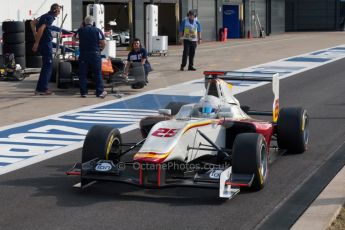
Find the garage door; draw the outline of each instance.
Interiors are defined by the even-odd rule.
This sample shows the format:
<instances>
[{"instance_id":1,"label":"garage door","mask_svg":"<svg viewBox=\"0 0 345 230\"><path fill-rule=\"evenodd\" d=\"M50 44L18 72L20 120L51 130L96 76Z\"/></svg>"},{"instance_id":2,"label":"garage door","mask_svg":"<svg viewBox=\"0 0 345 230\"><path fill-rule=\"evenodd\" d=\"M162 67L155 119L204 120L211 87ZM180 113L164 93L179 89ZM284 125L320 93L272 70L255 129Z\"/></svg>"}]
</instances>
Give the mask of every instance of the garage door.
<instances>
[{"instance_id":1,"label":"garage door","mask_svg":"<svg viewBox=\"0 0 345 230\"><path fill-rule=\"evenodd\" d=\"M216 40L216 33L217 35L216 28L216 1L214 0L198 0L197 3L197 7L194 6L193 8L197 8L198 10L198 20L200 21L203 31L202 36L203 40Z\"/></svg>"},{"instance_id":2,"label":"garage door","mask_svg":"<svg viewBox=\"0 0 345 230\"><path fill-rule=\"evenodd\" d=\"M271 3L271 32L272 34L277 33L281 33L285 32L285 12L289 13L287 12L289 11L285 11L285 1L283 0L272 0Z\"/></svg>"}]
</instances>

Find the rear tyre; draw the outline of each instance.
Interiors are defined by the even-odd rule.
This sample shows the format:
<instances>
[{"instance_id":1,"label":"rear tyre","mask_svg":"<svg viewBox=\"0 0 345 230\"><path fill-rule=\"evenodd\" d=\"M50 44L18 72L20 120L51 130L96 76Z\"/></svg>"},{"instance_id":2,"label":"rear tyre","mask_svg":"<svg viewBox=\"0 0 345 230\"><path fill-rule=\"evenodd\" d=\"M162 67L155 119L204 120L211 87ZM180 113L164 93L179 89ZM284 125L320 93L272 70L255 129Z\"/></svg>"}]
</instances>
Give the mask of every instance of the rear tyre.
<instances>
[{"instance_id":1,"label":"rear tyre","mask_svg":"<svg viewBox=\"0 0 345 230\"><path fill-rule=\"evenodd\" d=\"M72 67L70 62L59 62L58 67L58 71L56 75L56 80L57 88L65 89L67 86L68 82L72 82Z\"/></svg>"},{"instance_id":2,"label":"rear tyre","mask_svg":"<svg viewBox=\"0 0 345 230\"><path fill-rule=\"evenodd\" d=\"M34 43L35 41L35 40L34 36L32 32L28 32L28 34L26 31L25 36L25 41L29 43Z\"/></svg>"},{"instance_id":3,"label":"rear tyre","mask_svg":"<svg viewBox=\"0 0 345 230\"><path fill-rule=\"evenodd\" d=\"M164 108L166 109L170 109L171 111L171 115L176 115L178 113L182 106L188 104L184 102L171 102Z\"/></svg>"},{"instance_id":4,"label":"rear tyre","mask_svg":"<svg viewBox=\"0 0 345 230\"><path fill-rule=\"evenodd\" d=\"M55 58L53 60L52 75L50 79L50 82L56 82L58 68L59 66L59 60Z\"/></svg>"},{"instance_id":5,"label":"rear tyre","mask_svg":"<svg viewBox=\"0 0 345 230\"><path fill-rule=\"evenodd\" d=\"M25 41L28 42L32 43L36 41L35 40L31 27L31 25L30 24L32 20L26 20L25 23Z\"/></svg>"},{"instance_id":6,"label":"rear tyre","mask_svg":"<svg viewBox=\"0 0 345 230\"><path fill-rule=\"evenodd\" d=\"M4 64L4 56L2 55L0 55L0 68L3 68Z\"/></svg>"},{"instance_id":7,"label":"rear tyre","mask_svg":"<svg viewBox=\"0 0 345 230\"><path fill-rule=\"evenodd\" d=\"M85 139L82 151L82 163L89 161L96 158L103 160L109 160L118 161L122 152L122 141L120 133L118 129L107 126L95 125L88 132Z\"/></svg>"},{"instance_id":8,"label":"rear tyre","mask_svg":"<svg viewBox=\"0 0 345 230\"><path fill-rule=\"evenodd\" d=\"M243 112L248 113L249 110L250 112L250 107L246 105L241 105L240 108L241 108Z\"/></svg>"},{"instance_id":9,"label":"rear tyre","mask_svg":"<svg viewBox=\"0 0 345 230\"><path fill-rule=\"evenodd\" d=\"M278 147L282 149L286 149L290 152L295 153L301 153L306 152L309 138L309 120L307 112L305 109L298 107L294 107L292 108L283 108L280 110L277 125L277 137Z\"/></svg>"},{"instance_id":10,"label":"rear tyre","mask_svg":"<svg viewBox=\"0 0 345 230\"><path fill-rule=\"evenodd\" d=\"M158 123L162 121L169 120L172 118L169 116L149 116L140 120L140 130L143 138L146 138L148 135L153 126Z\"/></svg>"},{"instance_id":11,"label":"rear tyre","mask_svg":"<svg viewBox=\"0 0 345 230\"><path fill-rule=\"evenodd\" d=\"M40 56L26 56L26 67L29 68L41 68L42 66L42 57Z\"/></svg>"},{"instance_id":12,"label":"rear tyre","mask_svg":"<svg viewBox=\"0 0 345 230\"><path fill-rule=\"evenodd\" d=\"M33 45L34 47L34 42L29 42L25 43L25 51L27 56L41 56L40 52L39 51L35 52L32 51Z\"/></svg>"},{"instance_id":13,"label":"rear tyre","mask_svg":"<svg viewBox=\"0 0 345 230\"><path fill-rule=\"evenodd\" d=\"M268 175L268 163L267 146L266 142L264 138L261 134L253 133L241 133L236 136L233 146L232 157L232 172L238 174L254 174L254 179L252 185L250 189L255 191L260 190L265 186Z\"/></svg>"}]
</instances>

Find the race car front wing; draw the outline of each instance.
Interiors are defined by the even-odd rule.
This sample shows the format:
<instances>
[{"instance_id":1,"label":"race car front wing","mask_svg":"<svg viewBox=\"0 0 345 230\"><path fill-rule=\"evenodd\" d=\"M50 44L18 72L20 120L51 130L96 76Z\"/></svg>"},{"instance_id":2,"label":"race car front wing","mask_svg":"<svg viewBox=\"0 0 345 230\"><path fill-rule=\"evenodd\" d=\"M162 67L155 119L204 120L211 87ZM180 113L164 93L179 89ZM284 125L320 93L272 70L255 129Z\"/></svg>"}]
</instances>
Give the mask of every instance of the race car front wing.
<instances>
[{"instance_id":1,"label":"race car front wing","mask_svg":"<svg viewBox=\"0 0 345 230\"><path fill-rule=\"evenodd\" d=\"M99 181L110 181L124 183L149 188L182 187L219 188L219 197L230 199L240 191L240 187L250 187L253 181L254 175L246 174L236 174L232 173L232 167L213 165L214 167L208 170L199 170L184 172L183 175L175 175L162 164L148 164L136 162L124 163L123 162L115 163L111 160L100 160L96 158L88 162L75 164L73 168L65 173L68 175L80 175L82 181L73 187L85 188Z\"/></svg>"}]
</instances>

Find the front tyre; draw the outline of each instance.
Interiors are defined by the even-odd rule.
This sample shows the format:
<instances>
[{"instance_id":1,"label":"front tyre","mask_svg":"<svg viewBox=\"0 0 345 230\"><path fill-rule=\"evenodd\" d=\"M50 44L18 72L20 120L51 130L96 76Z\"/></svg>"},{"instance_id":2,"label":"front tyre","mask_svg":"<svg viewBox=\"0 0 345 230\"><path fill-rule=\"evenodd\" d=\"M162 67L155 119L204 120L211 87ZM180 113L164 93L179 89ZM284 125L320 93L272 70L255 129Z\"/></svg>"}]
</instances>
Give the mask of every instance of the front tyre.
<instances>
[{"instance_id":1,"label":"front tyre","mask_svg":"<svg viewBox=\"0 0 345 230\"><path fill-rule=\"evenodd\" d=\"M255 191L260 190L264 187L268 176L268 156L267 145L263 135L255 133L241 133L236 136L233 146L232 157L232 173L239 174L247 174L254 175L254 179L250 189Z\"/></svg>"},{"instance_id":2,"label":"front tyre","mask_svg":"<svg viewBox=\"0 0 345 230\"><path fill-rule=\"evenodd\" d=\"M97 158L101 160L109 160L118 161L122 152L122 141L120 133L118 129L106 126L94 125L88 132L85 139L82 151L82 163L84 163Z\"/></svg>"}]
</instances>

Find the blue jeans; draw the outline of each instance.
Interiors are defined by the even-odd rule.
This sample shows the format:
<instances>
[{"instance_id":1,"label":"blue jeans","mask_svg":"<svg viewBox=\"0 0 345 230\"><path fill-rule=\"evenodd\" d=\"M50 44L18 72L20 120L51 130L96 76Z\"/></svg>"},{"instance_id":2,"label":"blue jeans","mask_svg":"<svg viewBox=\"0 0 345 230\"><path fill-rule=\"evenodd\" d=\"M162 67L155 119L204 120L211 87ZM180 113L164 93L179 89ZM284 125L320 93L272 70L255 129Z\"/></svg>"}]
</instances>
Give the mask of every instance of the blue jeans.
<instances>
[{"instance_id":1,"label":"blue jeans","mask_svg":"<svg viewBox=\"0 0 345 230\"><path fill-rule=\"evenodd\" d=\"M144 64L145 78L146 81L148 81L148 76L149 72L153 71L152 70L152 68L149 62L147 60Z\"/></svg>"},{"instance_id":2,"label":"blue jeans","mask_svg":"<svg viewBox=\"0 0 345 230\"><path fill-rule=\"evenodd\" d=\"M39 45L38 49L42 56L42 66L38 82L37 81L36 91L40 92L44 92L48 90L48 86L52 73L53 60L52 53L52 43L50 42L48 43L39 44Z\"/></svg>"},{"instance_id":3,"label":"blue jeans","mask_svg":"<svg viewBox=\"0 0 345 230\"><path fill-rule=\"evenodd\" d=\"M79 76L80 94L83 95L87 95L88 91L87 84L87 79L89 67L91 67L93 75L95 79L96 87L96 95L99 96L104 90L102 78L101 67L102 63L100 54L98 53L88 53L86 54L81 54L79 58Z\"/></svg>"}]
</instances>

